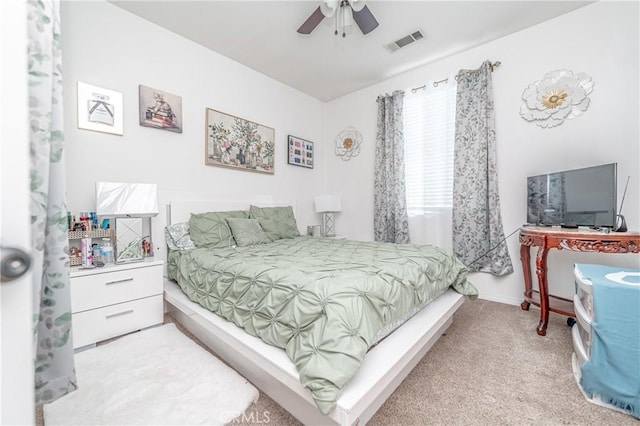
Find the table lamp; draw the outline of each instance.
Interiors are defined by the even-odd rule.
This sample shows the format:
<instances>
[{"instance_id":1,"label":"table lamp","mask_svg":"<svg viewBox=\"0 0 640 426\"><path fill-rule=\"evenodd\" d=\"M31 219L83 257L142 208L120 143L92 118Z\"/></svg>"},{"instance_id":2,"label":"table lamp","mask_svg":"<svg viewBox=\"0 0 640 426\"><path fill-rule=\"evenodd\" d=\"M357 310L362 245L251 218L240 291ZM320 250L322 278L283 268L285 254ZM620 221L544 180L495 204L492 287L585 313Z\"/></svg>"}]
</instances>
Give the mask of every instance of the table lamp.
<instances>
[{"instance_id":1,"label":"table lamp","mask_svg":"<svg viewBox=\"0 0 640 426\"><path fill-rule=\"evenodd\" d=\"M339 196L335 195L320 195L315 197L315 205L316 213L323 213L323 219L322 236L329 237L335 237L335 227L334 212L341 212L341 200Z\"/></svg>"}]
</instances>

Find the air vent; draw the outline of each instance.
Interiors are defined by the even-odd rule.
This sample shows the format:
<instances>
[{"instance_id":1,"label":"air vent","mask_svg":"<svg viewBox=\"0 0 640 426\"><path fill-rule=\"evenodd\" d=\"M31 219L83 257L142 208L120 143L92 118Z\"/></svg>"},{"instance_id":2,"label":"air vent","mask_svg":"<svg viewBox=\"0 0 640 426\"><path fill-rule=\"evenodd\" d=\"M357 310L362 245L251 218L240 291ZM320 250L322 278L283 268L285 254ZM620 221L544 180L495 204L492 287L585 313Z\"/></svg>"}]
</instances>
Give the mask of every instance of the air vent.
<instances>
[{"instance_id":1,"label":"air vent","mask_svg":"<svg viewBox=\"0 0 640 426\"><path fill-rule=\"evenodd\" d=\"M424 34L419 30L418 30L386 46L391 52L394 52L413 43L424 39Z\"/></svg>"}]
</instances>

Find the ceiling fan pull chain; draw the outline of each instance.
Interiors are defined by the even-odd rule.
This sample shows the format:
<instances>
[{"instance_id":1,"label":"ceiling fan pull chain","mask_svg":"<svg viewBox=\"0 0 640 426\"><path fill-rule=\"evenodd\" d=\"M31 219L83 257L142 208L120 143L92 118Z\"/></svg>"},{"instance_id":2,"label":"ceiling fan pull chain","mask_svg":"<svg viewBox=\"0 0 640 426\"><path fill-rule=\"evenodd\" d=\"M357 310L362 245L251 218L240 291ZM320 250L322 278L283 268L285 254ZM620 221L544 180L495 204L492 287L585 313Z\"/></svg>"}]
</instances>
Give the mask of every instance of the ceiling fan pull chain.
<instances>
[{"instance_id":1,"label":"ceiling fan pull chain","mask_svg":"<svg viewBox=\"0 0 640 426\"><path fill-rule=\"evenodd\" d=\"M341 8L342 14L341 19L342 17L342 37L345 38L346 36L346 7L350 7L349 2L348 0L343 0L342 5L344 6L342 7Z\"/></svg>"}]
</instances>

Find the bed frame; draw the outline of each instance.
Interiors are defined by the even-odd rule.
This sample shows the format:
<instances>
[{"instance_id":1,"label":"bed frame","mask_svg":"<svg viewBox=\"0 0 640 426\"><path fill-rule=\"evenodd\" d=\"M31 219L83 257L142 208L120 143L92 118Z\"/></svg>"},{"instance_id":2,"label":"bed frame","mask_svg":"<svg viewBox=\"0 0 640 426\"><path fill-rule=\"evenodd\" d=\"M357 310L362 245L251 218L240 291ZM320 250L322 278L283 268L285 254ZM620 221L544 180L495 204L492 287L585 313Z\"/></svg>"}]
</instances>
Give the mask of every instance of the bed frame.
<instances>
[{"instance_id":1,"label":"bed frame","mask_svg":"<svg viewBox=\"0 0 640 426\"><path fill-rule=\"evenodd\" d=\"M454 313L464 302L463 296L452 290L447 291L369 351L359 370L342 392L337 402L336 408L328 415L321 414L308 390L301 385L297 371L283 350L267 344L236 326L188 299L176 283L166 278L165 272L164 293L167 311L180 323L241 374L304 424L322 425L327 424L353 425L364 424L369 420L450 325ZM223 201L208 197L186 199L182 197L166 199L166 210L154 221L155 255L166 261L166 251L163 229L166 224L188 221L191 212L219 211L242 209L248 209L249 204L264 206L293 205L295 211L295 203L262 199L243 201Z\"/></svg>"}]
</instances>

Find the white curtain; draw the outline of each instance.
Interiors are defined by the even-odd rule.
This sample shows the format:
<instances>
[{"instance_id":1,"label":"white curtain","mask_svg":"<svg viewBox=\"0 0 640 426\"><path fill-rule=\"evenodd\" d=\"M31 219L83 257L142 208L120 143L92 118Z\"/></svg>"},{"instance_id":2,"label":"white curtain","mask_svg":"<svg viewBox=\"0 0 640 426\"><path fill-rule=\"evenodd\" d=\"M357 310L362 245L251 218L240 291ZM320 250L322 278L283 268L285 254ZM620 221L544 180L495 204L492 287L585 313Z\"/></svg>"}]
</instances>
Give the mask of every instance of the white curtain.
<instances>
[{"instance_id":1,"label":"white curtain","mask_svg":"<svg viewBox=\"0 0 640 426\"><path fill-rule=\"evenodd\" d=\"M439 247L448 252L452 252L452 227L451 208L449 207L434 213L409 216L408 220L409 228L409 234L412 242L418 244L431 244Z\"/></svg>"},{"instance_id":2,"label":"white curtain","mask_svg":"<svg viewBox=\"0 0 640 426\"><path fill-rule=\"evenodd\" d=\"M452 251L452 208L454 139L455 123L456 83L453 77L436 83L430 82L422 88L408 92L405 98L404 122L406 169L407 203L409 230L411 241L415 243L436 245L448 251Z\"/></svg>"}]
</instances>

